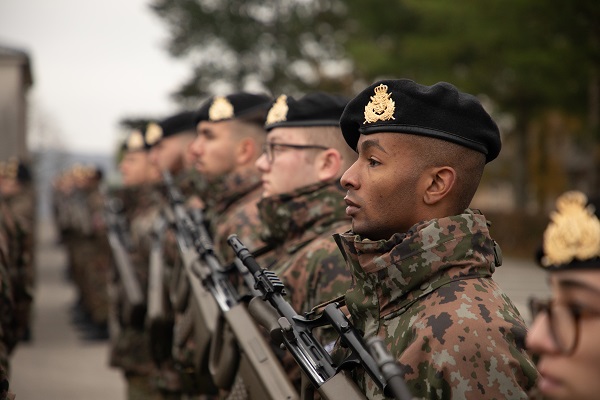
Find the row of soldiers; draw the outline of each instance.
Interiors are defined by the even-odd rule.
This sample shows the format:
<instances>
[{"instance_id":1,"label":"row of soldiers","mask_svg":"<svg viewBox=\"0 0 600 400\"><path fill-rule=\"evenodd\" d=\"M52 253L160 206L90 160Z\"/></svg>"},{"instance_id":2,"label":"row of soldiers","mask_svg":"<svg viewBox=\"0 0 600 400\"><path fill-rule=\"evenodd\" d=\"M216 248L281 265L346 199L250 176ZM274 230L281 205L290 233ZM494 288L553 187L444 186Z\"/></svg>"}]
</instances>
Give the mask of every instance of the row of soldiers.
<instances>
[{"instance_id":1,"label":"row of soldiers","mask_svg":"<svg viewBox=\"0 0 600 400\"><path fill-rule=\"evenodd\" d=\"M34 256L36 204L31 172L27 163L23 160L14 157L8 160L0 162L0 325L0 399L12 398L13 394L9 393L8 376L10 372L10 357L18 342L31 339L31 312L34 294L35 276Z\"/></svg>"},{"instance_id":2,"label":"row of soldiers","mask_svg":"<svg viewBox=\"0 0 600 400\"><path fill-rule=\"evenodd\" d=\"M110 304L105 317L111 327L111 365L123 369L130 399L197 398L262 398L276 389L256 389L259 371L248 359L260 349L263 361L278 360L269 373L285 381L279 383L280 398L309 397L312 385L325 398L389 398L383 371L370 369L366 355L349 359L348 352L357 352L346 332L357 332L361 342L379 337L413 398L527 398L539 375L525 347L527 328L517 309L491 277L502 262L498 244L491 238L484 214L469 207L486 164L497 157L501 148L499 129L477 99L444 82L427 87L405 79L376 82L351 99L319 92L297 98L240 92L210 98L197 109L146 124L128 134L120 164L123 186L106 192L104 228L113 254L112 266L102 278L86 266L90 284L103 287ZM257 325L266 326L270 309L239 328L247 309L258 310L268 302L282 317L250 346L242 340L245 328L250 335ZM330 393L320 389L340 375L347 378ZM298 315L282 312L281 295ZM231 235L235 235L252 252L249 257ZM278 345L262 348L260 342L272 340ZM333 323L334 310L340 313L340 325ZM360 396L346 394L355 386ZM323 317L329 318L327 324L315 323ZM264 269L254 269L253 259ZM305 353L293 350L311 348Z\"/></svg>"}]
</instances>

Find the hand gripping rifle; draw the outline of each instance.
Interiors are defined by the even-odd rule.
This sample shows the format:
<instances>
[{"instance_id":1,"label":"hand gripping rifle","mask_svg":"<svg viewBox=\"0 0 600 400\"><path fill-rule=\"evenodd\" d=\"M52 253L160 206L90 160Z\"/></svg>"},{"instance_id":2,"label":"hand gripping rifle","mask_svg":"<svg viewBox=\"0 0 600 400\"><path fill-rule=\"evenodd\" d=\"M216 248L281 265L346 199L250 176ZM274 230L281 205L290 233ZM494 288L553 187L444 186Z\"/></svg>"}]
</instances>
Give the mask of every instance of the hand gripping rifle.
<instances>
[{"instance_id":1,"label":"hand gripping rifle","mask_svg":"<svg viewBox=\"0 0 600 400\"><path fill-rule=\"evenodd\" d=\"M144 321L146 310L145 298L141 286L129 257L129 253L134 248L127 230L127 222L123 214L123 206L121 200L115 197L107 197L105 201L105 216L107 228L107 234L118 276L119 284L121 287L124 295L121 318L124 325L129 325L139 329L143 328Z\"/></svg>"},{"instance_id":2,"label":"hand gripping rifle","mask_svg":"<svg viewBox=\"0 0 600 400\"><path fill-rule=\"evenodd\" d=\"M353 368L360 365L383 391L388 396L392 396L387 380L382 374L377 363L369 353L360 335L353 327L343 312L338 307L337 303L328 304L320 316L310 320L300 316L284 298L285 292L284 285L274 272L262 268L249 251L234 234L227 240L239 258L255 278L255 288L262 293L262 298L256 297L250 302L249 309L252 314L270 333L273 340L277 343L282 343L290 352L311 384L325 400L340 400L365 399L364 395L353 381L340 371ZM330 324L340 336L341 344L351 350L350 354L338 367L333 361L328 353L312 333L312 329ZM413 399L405 385L397 400ZM309 387L303 387L302 399L312 399L314 395ZM262 305L255 308L256 304L265 304L264 300L273 307L269 310Z\"/></svg>"},{"instance_id":3,"label":"hand gripping rifle","mask_svg":"<svg viewBox=\"0 0 600 400\"><path fill-rule=\"evenodd\" d=\"M213 249L212 242L203 221L202 211L198 209L188 213L184 208L182 195L174 185L171 176L164 172L164 181L166 185L170 202L174 212L177 229L178 241L192 290L199 308L218 307L209 311L200 312L201 323L195 324L195 328L203 324L206 328L206 346L210 340L209 370L216 385L221 388L227 390L231 388L239 371L251 399L296 400L298 396L283 369L248 312L244 303L240 302L238 294L231 282L229 274L222 266Z\"/></svg>"}]
</instances>

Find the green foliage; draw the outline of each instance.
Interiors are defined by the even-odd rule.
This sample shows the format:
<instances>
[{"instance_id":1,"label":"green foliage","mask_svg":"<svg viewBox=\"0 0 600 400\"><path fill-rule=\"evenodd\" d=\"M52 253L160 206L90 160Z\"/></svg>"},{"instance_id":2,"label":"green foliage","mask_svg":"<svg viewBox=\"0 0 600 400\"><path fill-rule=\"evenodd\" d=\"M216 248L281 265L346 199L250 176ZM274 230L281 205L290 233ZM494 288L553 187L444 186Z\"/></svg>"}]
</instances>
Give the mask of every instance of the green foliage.
<instances>
[{"instance_id":1,"label":"green foliage","mask_svg":"<svg viewBox=\"0 0 600 400\"><path fill-rule=\"evenodd\" d=\"M340 0L299 0L280 2L267 2L260 0L155 0L151 7L167 22L171 37L169 49L173 56L189 58L194 66L192 76L175 95L178 99L200 98L217 90L220 85L225 85L231 90L260 86L275 93L304 91L320 87L326 87L340 90L345 84L344 75L331 70L336 68L343 55L341 44L344 40L344 33L338 29L344 17L345 7Z\"/></svg>"}]
</instances>

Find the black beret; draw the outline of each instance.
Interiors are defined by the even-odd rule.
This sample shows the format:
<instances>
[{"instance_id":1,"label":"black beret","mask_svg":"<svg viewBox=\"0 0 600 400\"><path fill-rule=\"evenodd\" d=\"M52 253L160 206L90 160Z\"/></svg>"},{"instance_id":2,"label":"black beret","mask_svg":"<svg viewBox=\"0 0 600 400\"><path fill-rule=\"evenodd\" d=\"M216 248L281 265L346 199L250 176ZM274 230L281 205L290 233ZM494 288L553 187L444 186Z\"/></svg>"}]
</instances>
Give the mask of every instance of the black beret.
<instances>
[{"instance_id":1,"label":"black beret","mask_svg":"<svg viewBox=\"0 0 600 400\"><path fill-rule=\"evenodd\" d=\"M551 220L544 233L542 247L537 251L535 256L539 265L550 271L593 269L600 270L600 199L593 199L588 203L587 195L577 191L570 191L561 195L556 202L556 211L550 214Z\"/></svg>"},{"instance_id":2,"label":"black beret","mask_svg":"<svg viewBox=\"0 0 600 400\"><path fill-rule=\"evenodd\" d=\"M266 95L243 92L239 92L223 96L215 96L205 101L196 113L194 121L196 125L201 121L209 121L213 122L244 118L249 116L255 118L259 118L264 122L268 108L271 104L272 98Z\"/></svg>"},{"instance_id":3,"label":"black beret","mask_svg":"<svg viewBox=\"0 0 600 400\"><path fill-rule=\"evenodd\" d=\"M151 146L155 145L163 139L172 136L182 133L193 131L195 131L195 111L184 111L166 118L158 122L152 122L148 124L145 130L145 141Z\"/></svg>"},{"instance_id":4,"label":"black beret","mask_svg":"<svg viewBox=\"0 0 600 400\"><path fill-rule=\"evenodd\" d=\"M265 127L267 131L279 127L298 127L339 126L339 121L343 111L348 102L348 98L340 96L319 92L307 94L298 100L284 95L279 96L272 104L266 118Z\"/></svg>"},{"instance_id":5,"label":"black beret","mask_svg":"<svg viewBox=\"0 0 600 400\"><path fill-rule=\"evenodd\" d=\"M461 92L450 83L440 82L431 86L425 86L406 79L398 80L383 80L372 84L352 99L346 107L340 121L340 125L345 139L352 149L356 149L360 133L365 135L383 132L393 132L420 135L446 140L478 151L486 155L486 163L498 157L501 147L501 142L498 127L475 96Z\"/></svg>"}]
</instances>

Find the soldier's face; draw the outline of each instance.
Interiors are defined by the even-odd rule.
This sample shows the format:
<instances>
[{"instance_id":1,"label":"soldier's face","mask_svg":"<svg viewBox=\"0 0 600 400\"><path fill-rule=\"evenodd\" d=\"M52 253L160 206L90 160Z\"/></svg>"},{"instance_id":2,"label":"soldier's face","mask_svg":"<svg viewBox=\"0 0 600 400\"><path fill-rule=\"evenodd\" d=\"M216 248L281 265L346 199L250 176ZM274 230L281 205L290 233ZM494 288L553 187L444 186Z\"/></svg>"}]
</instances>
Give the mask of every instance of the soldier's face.
<instances>
[{"instance_id":1,"label":"soldier's face","mask_svg":"<svg viewBox=\"0 0 600 400\"><path fill-rule=\"evenodd\" d=\"M341 179L341 183L348 191L345 199L347 205L346 212L352 219L353 231L365 238L374 240L389 239L394 233L406 231L418 221L416 209L419 204L419 193L423 191L424 181L416 167L415 156L404 139L405 135L394 133L378 133L365 136L361 135L357 147L359 155L357 160L344 174Z\"/></svg>"},{"instance_id":2,"label":"soldier's face","mask_svg":"<svg viewBox=\"0 0 600 400\"><path fill-rule=\"evenodd\" d=\"M276 144L303 145L310 145L302 133L302 128L276 128L268 133L266 145L271 147L268 149L269 155L264 152L256 162L256 166L262 174L263 197L267 197L291 192L302 187L315 183L319 181L315 153L319 149L300 149L280 146Z\"/></svg>"},{"instance_id":3,"label":"soldier's face","mask_svg":"<svg viewBox=\"0 0 600 400\"><path fill-rule=\"evenodd\" d=\"M211 122L203 121L198 124L197 131L197 136L191 145L190 150L195 159L195 167L197 171L203 174L208 180L213 180L231 172L235 169L236 163L236 153L239 142L236 137L233 131L236 126L233 121Z\"/></svg>"},{"instance_id":4,"label":"soldier's face","mask_svg":"<svg viewBox=\"0 0 600 400\"><path fill-rule=\"evenodd\" d=\"M123 157L119 165L119 169L122 175L123 183L128 186L146 183L148 174L152 167L149 161L148 153L144 151L136 151L132 152L126 152Z\"/></svg>"},{"instance_id":5,"label":"soldier's face","mask_svg":"<svg viewBox=\"0 0 600 400\"><path fill-rule=\"evenodd\" d=\"M550 399L597 399L600 392L600 333L600 269L595 270L565 271L551 273L550 282L552 293L553 301L562 306L575 310L581 314L578 320L572 320L568 328L563 326L562 332L575 332L575 348L571 354L565 355L559 349L551 333L548 314L544 312L540 313L533 322L527 336L527 348L540 357L537 366L540 376L537 385L541 392ZM557 319L556 314L552 318Z\"/></svg>"},{"instance_id":6,"label":"soldier's face","mask_svg":"<svg viewBox=\"0 0 600 400\"><path fill-rule=\"evenodd\" d=\"M172 173L176 173L183 168L183 158L185 149L182 145L182 141L180 136L171 136L163 139L150 149L150 162L156 166L160 170L167 170Z\"/></svg>"}]
</instances>

